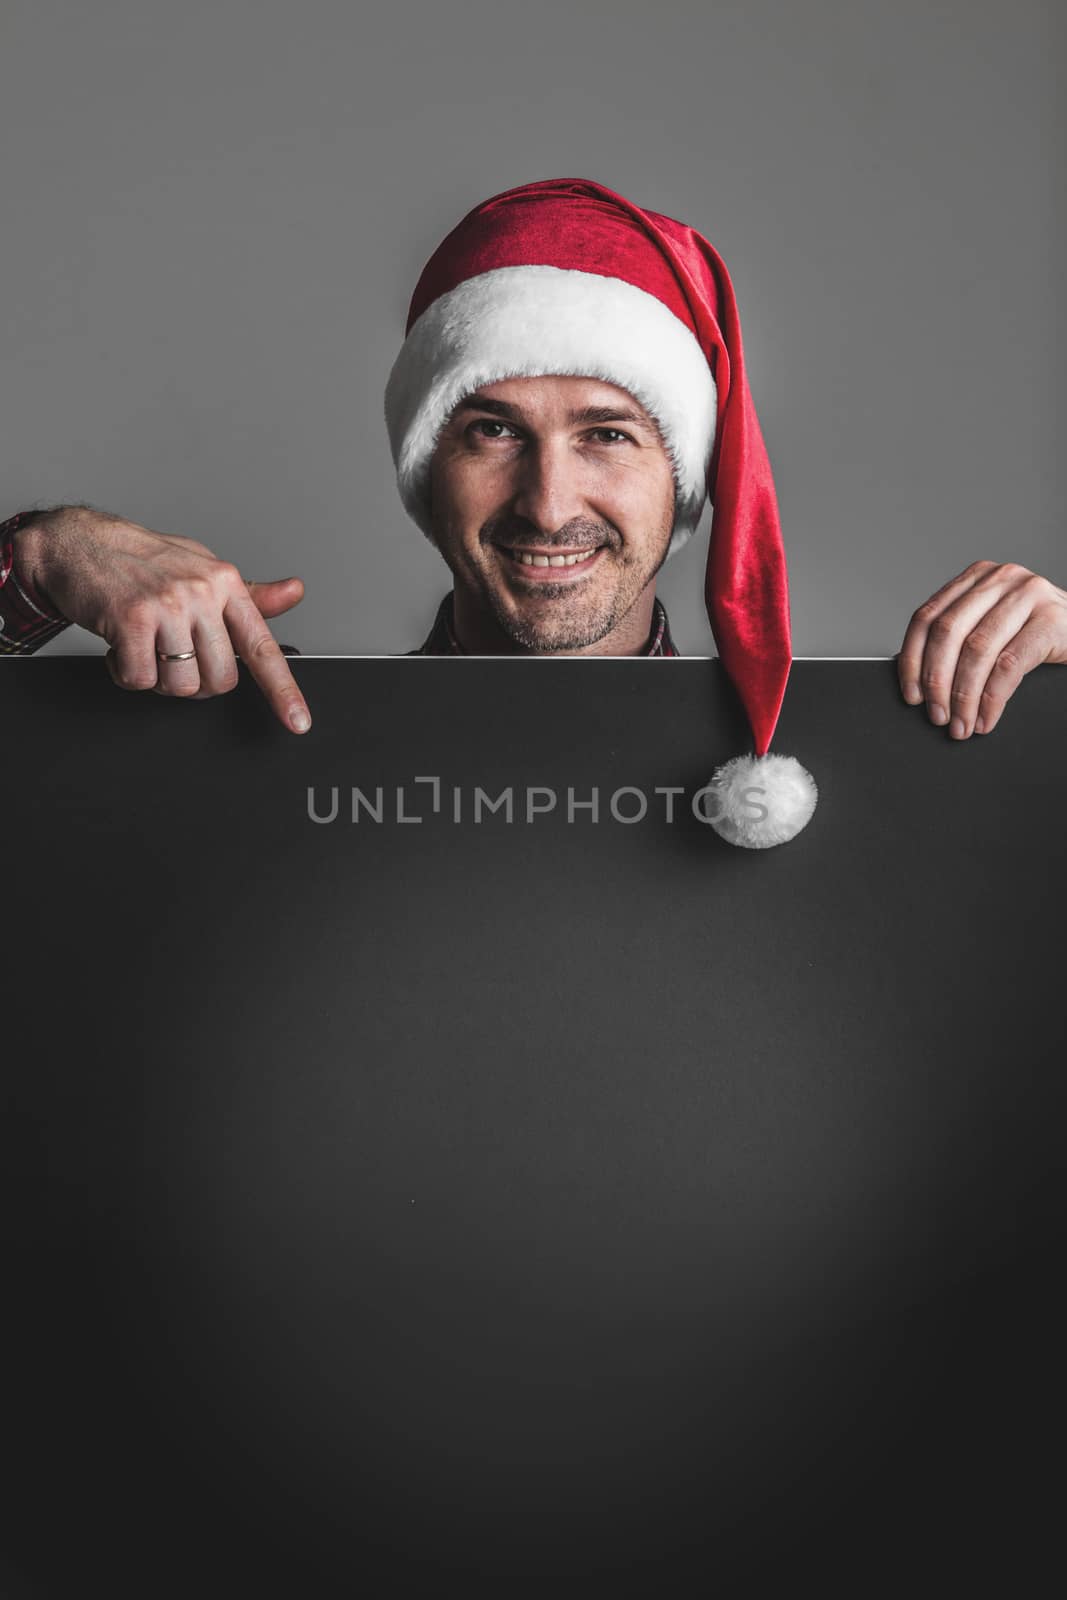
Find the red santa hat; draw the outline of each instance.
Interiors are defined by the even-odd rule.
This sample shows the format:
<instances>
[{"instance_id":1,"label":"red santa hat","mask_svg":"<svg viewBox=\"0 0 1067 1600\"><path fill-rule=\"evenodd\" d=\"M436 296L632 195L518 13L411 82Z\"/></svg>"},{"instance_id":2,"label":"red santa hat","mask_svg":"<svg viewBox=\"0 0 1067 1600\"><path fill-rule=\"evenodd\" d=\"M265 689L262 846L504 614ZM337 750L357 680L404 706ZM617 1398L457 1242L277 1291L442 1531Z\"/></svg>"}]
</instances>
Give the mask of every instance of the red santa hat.
<instances>
[{"instance_id":1,"label":"red santa hat","mask_svg":"<svg viewBox=\"0 0 1067 1600\"><path fill-rule=\"evenodd\" d=\"M752 733L753 750L722 765L712 777L718 803L706 813L719 834L733 843L756 849L788 841L808 823L818 800L814 780L794 757L769 753L792 662L787 573L773 477L745 373L739 317L728 269L710 243L692 227L640 207L590 179L558 179L529 183L488 199L469 212L431 256L413 293L402 348L392 368L385 395L386 419L401 501L418 527L430 537L429 468L439 433L460 400L483 385L519 376L570 375L601 379L628 391L656 420L673 464L677 507L668 557L693 535L707 497L714 507L705 577L705 604L720 659L742 702Z\"/></svg>"}]
</instances>

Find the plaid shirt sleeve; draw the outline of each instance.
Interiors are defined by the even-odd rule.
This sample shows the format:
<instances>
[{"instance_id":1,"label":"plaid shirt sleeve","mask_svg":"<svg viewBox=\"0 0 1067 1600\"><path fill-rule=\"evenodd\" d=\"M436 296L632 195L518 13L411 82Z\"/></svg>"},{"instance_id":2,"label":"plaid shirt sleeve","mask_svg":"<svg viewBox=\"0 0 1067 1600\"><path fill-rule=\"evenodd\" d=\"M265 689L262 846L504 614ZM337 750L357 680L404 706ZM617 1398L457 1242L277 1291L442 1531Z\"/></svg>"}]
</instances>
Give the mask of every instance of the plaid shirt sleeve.
<instances>
[{"instance_id":1,"label":"plaid shirt sleeve","mask_svg":"<svg viewBox=\"0 0 1067 1600\"><path fill-rule=\"evenodd\" d=\"M32 586L20 581L14 571L14 535L19 527L31 521L36 512L21 512L0 524L0 654L31 654L70 625L68 620L55 611Z\"/></svg>"}]
</instances>

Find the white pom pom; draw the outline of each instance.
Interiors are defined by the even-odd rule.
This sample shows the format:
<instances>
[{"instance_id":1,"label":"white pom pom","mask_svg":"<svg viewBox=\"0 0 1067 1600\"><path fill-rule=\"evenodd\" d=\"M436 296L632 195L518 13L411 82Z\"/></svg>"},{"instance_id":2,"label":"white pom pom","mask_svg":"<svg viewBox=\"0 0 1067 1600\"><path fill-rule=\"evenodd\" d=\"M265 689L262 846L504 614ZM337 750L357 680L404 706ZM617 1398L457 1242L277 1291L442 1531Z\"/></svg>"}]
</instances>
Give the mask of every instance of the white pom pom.
<instances>
[{"instance_id":1,"label":"white pom pom","mask_svg":"<svg viewBox=\"0 0 1067 1600\"><path fill-rule=\"evenodd\" d=\"M761 757L750 755L733 758L717 769L712 777L708 797L703 803L704 814L717 833L730 843L748 848L766 848L789 841L806 826L816 807L818 791L812 776L794 757L768 753Z\"/></svg>"}]
</instances>

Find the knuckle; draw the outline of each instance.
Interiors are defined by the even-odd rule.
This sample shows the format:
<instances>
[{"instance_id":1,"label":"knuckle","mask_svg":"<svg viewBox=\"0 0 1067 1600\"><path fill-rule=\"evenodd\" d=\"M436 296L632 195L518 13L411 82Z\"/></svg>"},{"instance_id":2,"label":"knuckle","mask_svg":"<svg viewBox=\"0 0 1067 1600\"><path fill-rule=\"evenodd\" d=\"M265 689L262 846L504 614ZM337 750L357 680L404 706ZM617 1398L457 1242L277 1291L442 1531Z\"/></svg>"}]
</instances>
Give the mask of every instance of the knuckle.
<instances>
[{"instance_id":1,"label":"knuckle","mask_svg":"<svg viewBox=\"0 0 1067 1600\"><path fill-rule=\"evenodd\" d=\"M1001 569L1001 575L1010 580L1025 580L1033 575L1030 570L1015 562L1009 562L1002 565Z\"/></svg>"},{"instance_id":2,"label":"knuckle","mask_svg":"<svg viewBox=\"0 0 1067 1600\"><path fill-rule=\"evenodd\" d=\"M214 562L213 569L213 579L224 588L229 589L240 585L243 581L238 568L234 563L223 560Z\"/></svg>"},{"instance_id":3,"label":"knuckle","mask_svg":"<svg viewBox=\"0 0 1067 1600\"><path fill-rule=\"evenodd\" d=\"M202 686L207 693L216 694L222 694L231 692L239 686L239 676L235 670L231 672L223 672L212 676L209 683L204 683Z\"/></svg>"},{"instance_id":4,"label":"knuckle","mask_svg":"<svg viewBox=\"0 0 1067 1600\"><path fill-rule=\"evenodd\" d=\"M974 662L987 655L993 646L993 640L990 634L980 628L976 628L965 641L961 650L961 658L965 658L969 662Z\"/></svg>"},{"instance_id":5,"label":"knuckle","mask_svg":"<svg viewBox=\"0 0 1067 1600\"><path fill-rule=\"evenodd\" d=\"M277 642L269 631L255 636L249 648L251 657L256 660L264 660L276 657L284 658Z\"/></svg>"},{"instance_id":6,"label":"knuckle","mask_svg":"<svg viewBox=\"0 0 1067 1600\"><path fill-rule=\"evenodd\" d=\"M1022 662L1018 653L1009 647L1005 647L998 655L995 669L1006 675L1014 674L1021 670Z\"/></svg>"},{"instance_id":7,"label":"knuckle","mask_svg":"<svg viewBox=\"0 0 1067 1600\"><path fill-rule=\"evenodd\" d=\"M116 655L108 655L107 664L113 681L121 688L131 690L142 690L154 687L158 676L154 662L136 657L124 659Z\"/></svg>"},{"instance_id":8,"label":"knuckle","mask_svg":"<svg viewBox=\"0 0 1067 1600\"><path fill-rule=\"evenodd\" d=\"M915 610L912 620L923 623L928 623L934 620L939 612L939 601L932 596Z\"/></svg>"},{"instance_id":9,"label":"knuckle","mask_svg":"<svg viewBox=\"0 0 1067 1600\"><path fill-rule=\"evenodd\" d=\"M195 601L206 601L214 595L214 586L210 578L205 574L193 574L185 581L185 589L187 597Z\"/></svg>"},{"instance_id":10,"label":"knuckle","mask_svg":"<svg viewBox=\"0 0 1067 1600\"><path fill-rule=\"evenodd\" d=\"M210 683L215 692L224 693L229 692L237 688L240 682L240 676L235 658L224 666L212 671L210 677Z\"/></svg>"},{"instance_id":11,"label":"knuckle","mask_svg":"<svg viewBox=\"0 0 1067 1600\"><path fill-rule=\"evenodd\" d=\"M955 630L954 619L943 612L933 623L930 630L931 639L936 643L946 643L950 641Z\"/></svg>"}]
</instances>

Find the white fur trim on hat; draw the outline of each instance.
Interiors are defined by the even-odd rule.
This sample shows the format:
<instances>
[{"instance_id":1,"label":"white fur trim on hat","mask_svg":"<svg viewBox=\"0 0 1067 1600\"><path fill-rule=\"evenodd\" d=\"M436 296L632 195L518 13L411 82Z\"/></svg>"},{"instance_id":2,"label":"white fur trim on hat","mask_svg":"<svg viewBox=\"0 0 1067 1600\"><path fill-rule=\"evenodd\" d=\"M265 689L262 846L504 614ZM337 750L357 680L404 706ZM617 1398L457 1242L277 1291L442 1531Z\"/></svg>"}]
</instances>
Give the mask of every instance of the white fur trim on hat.
<instances>
[{"instance_id":1,"label":"white fur trim on hat","mask_svg":"<svg viewBox=\"0 0 1067 1600\"><path fill-rule=\"evenodd\" d=\"M386 419L401 501L416 524L430 538L429 466L440 431L460 401L479 387L510 377L560 375L596 378L627 390L656 420L672 460L677 493L675 522L668 555L682 547L696 529L706 496L706 473L715 441L717 390L708 362L691 330L655 296L618 278L540 264L498 268L471 278L434 300L413 325L390 372L385 395Z\"/></svg>"}]
</instances>

